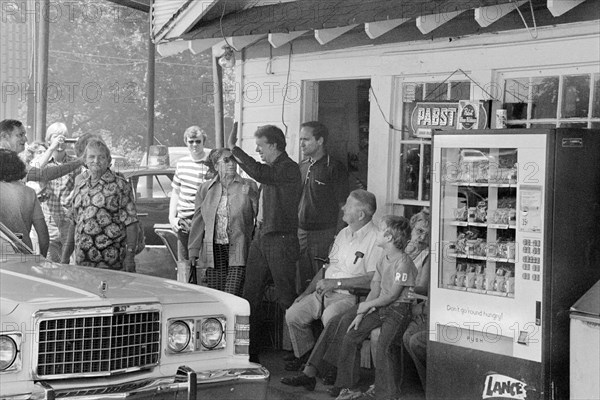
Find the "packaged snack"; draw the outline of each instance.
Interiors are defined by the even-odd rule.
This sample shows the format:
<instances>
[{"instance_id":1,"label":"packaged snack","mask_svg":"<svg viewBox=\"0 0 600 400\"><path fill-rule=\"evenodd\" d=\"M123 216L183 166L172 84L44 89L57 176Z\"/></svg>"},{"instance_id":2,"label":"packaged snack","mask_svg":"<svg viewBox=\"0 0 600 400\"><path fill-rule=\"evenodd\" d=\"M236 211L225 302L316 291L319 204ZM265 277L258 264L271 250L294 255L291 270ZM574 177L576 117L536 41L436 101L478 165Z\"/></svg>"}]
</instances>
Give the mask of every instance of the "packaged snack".
<instances>
[{"instance_id":1,"label":"packaged snack","mask_svg":"<svg viewBox=\"0 0 600 400\"><path fill-rule=\"evenodd\" d=\"M494 280L493 287L492 291L502 291L500 290L504 287L505 275L504 277L505 271L505 270L501 268L496 269L496 274Z\"/></svg>"},{"instance_id":2,"label":"packaged snack","mask_svg":"<svg viewBox=\"0 0 600 400\"><path fill-rule=\"evenodd\" d=\"M481 264L477 266L476 271L476 275L474 285L475 288L480 290L484 289L485 285L485 270L486 272L485 266Z\"/></svg>"},{"instance_id":3,"label":"packaged snack","mask_svg":"<svg viewBox=\"0 0 600 400\"><path fill-rule=\"evenodd\" d=\"M476 265L472 264L468 264L467 269L466 276L464 282L464 287L469 288L474 288L475 286L475 282L476 274L475 269L476 271Z\"/></svg>"}]
</instances>

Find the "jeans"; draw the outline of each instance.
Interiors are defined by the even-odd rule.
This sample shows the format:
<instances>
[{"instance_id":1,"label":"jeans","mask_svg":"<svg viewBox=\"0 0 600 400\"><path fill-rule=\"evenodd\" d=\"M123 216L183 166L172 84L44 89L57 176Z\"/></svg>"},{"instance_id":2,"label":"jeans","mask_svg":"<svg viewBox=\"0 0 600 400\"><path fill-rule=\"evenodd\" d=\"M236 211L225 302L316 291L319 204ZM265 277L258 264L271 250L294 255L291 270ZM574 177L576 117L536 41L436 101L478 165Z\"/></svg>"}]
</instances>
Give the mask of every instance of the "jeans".
<instances>
[{"instance_id":1,"label":"jeans","mask_svg":"<svg viewBox=\"0 0 600 400\"><path fill-rule=\"evenodd\" d=\"M394 341L397 335L402 336L410 321L410 303L396 303L379 309L365 316L356 330L352 329L344 334L337 360L337 375L335 386L343 388L356 388L359 381L360 367L360 351L363 342L370 334L373 329L381 326L381 331L376 351L376 366L375 391L378 399L388 399L397 397L401 383L401 372L397 369L402 366L401 349L394 345ZM356 309L352 309L342 317L341 325L349 326L356 315ZM341 329L337 334L342 334ZM400 380L396 379L400 375Z\"/></svg>"},{"instance_id":2,"label":"jeans","mask_svg":"<svg viewBox=\"0 0 600 400\"><path fill-rule=\"evenodd\" d=\"M416 367L423 388L425 391L426 383L426 369L427 347L427 343L429 335L428 324L428 319L421 316L413 318L403 336L403 340L404 346L412 359Z\"/></svg>"},{"instance_id":3,"label":"jeans","mask_svg":"<svg viewBox=\"0 0 600 400\"><path fill-rule=\"evenodd\" d=\"M260 329L263 318L260 312L260 306L267 285L272 278L278 303L282 310L286 310L296 298L296 264L299 254L299 246L296 232L272 232L264 235L259 229L250 246L246 269L246 277L242 296L250 303L251 314L250 319L250 355L257 355L259 339L264 332Z\"/></svg>"}]
</instances>

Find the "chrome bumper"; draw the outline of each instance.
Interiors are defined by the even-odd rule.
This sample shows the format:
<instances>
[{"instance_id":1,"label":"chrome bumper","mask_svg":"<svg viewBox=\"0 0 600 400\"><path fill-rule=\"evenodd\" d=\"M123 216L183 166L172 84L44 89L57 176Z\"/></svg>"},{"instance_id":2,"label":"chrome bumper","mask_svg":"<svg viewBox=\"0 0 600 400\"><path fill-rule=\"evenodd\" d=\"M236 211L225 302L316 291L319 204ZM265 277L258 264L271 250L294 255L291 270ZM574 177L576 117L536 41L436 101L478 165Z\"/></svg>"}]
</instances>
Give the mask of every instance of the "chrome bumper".
<instances>
[{"instance_id":1,"label":"chrome bumper","mask_svg":"<svg viewBox=\"0 0 600 400\"><path fill-rule=\"evenodd\" d=\"M107 399L137 399L160 398L196 400L198 392L201 392L202 398L219 399L245 399L249 398L266 399L267 387L270 375L269 371L256 363L256 367L239 368L197 372L186 366L179 366L176 376L140 380L114 385L107 385L96 387L88 387L72 389L54 388L47 382L39 382L35 384L36 389L33 393L6 398L13 400L20 399L50 400L65 398L76 400Z\"/></svg>"}]
</instances>

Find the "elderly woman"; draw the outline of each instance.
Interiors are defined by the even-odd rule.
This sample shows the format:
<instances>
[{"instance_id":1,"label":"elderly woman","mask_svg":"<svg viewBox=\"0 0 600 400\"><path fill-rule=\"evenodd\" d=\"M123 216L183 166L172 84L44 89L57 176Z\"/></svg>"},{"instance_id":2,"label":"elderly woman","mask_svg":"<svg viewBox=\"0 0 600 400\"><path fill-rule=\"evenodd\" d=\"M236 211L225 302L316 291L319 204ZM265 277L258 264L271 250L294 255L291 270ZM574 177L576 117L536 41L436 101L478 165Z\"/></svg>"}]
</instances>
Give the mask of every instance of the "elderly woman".
<instances>
[{"instance_id":1,"label":"elderly woman","mask_svg":"<svg viewBox=\"0 0 600 400\"><path fill-rule=\"evenodd\" d=\"M131 185L124 177L110 170L111 158L110 151L102 139L92 138L88 142L84 152L84 160L88 170L77 176L71 200L70 220L71 224L66 245L63 249L62 262L67 263L71 254L75 249L75 263L80 265L135 272L135 257L137 242L137 215Z\"/></svg>"},{"instance_id":2,"label":"elderly woman","mask_svg":"<svg viewBox=\"0 0 600 400\"><path fill-rule=\"evenodd\" d=\"M0 221L13 232L22 238L24 243L32 247L30 233L32 224L37 234L40 254L46 257L49 244L49 236L43 213L38 199L35 190L25 185L22 180L27 176L25 164L16 152L5 149L0 149Z\"/></svg>"},{"instance_id":3,"label":"elderly woman","mask_svg":"<svg viewBox=\"0 0 600 400\"><path fill-rule=\"evenodd\" d=\"M411 255L419 272L417 276L415 291L418 298L412 309L412 319L403 335L402 339L405 347L412 359L417 369L423 387L425 390L426 374L426 350L428 335L427 297L428 293L430 276L430 249L429 245L430 237L430 214L428 208L414 215L411 219L412 234L411 241L407 247L407 252L411 251Z\"/></svg>"},{"instance_id":4,"label":"elderly woman","mask_svg":"<svg viewBox=\"0 0 600 400\"><path fill-rule=\"evenodd\" d=\"M255 182L241 177L237 172L236 162L229 149L215 149L208 155L217 172L217 176L201 185L196 196L195 211L191 226L189 246L189 254L192 267L206 268L205 283L210 287L240 296L245 278L245 268L249 245L252 238L255 217L258 209L258 190Z\"/></svg>"}]
</instances>

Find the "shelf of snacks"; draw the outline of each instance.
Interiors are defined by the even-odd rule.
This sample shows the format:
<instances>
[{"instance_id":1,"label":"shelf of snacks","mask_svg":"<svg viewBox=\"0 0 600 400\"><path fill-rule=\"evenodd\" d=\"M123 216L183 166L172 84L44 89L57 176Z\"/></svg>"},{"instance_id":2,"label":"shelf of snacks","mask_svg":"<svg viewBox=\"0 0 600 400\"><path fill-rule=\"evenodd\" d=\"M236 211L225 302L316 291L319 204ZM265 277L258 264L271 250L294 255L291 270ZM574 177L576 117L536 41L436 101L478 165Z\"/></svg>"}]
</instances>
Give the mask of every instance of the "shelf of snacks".
<instances>
[{"instance_id":1,"label":"shelf of snacks","mask_svg":"<svg viewBox=\"0 0 600 400\"><path fill-rule=\"evenodd\" d=\"M496 268L495 273L491 272L487 272L489 268L484 265L485 264L462 262L457 264L456 272L449 276L448 280L444 284L445 288L453 290L465 291L473 293L506 297L514 297L514 267L506 266Z\"/></svg>"}]
</instances>

